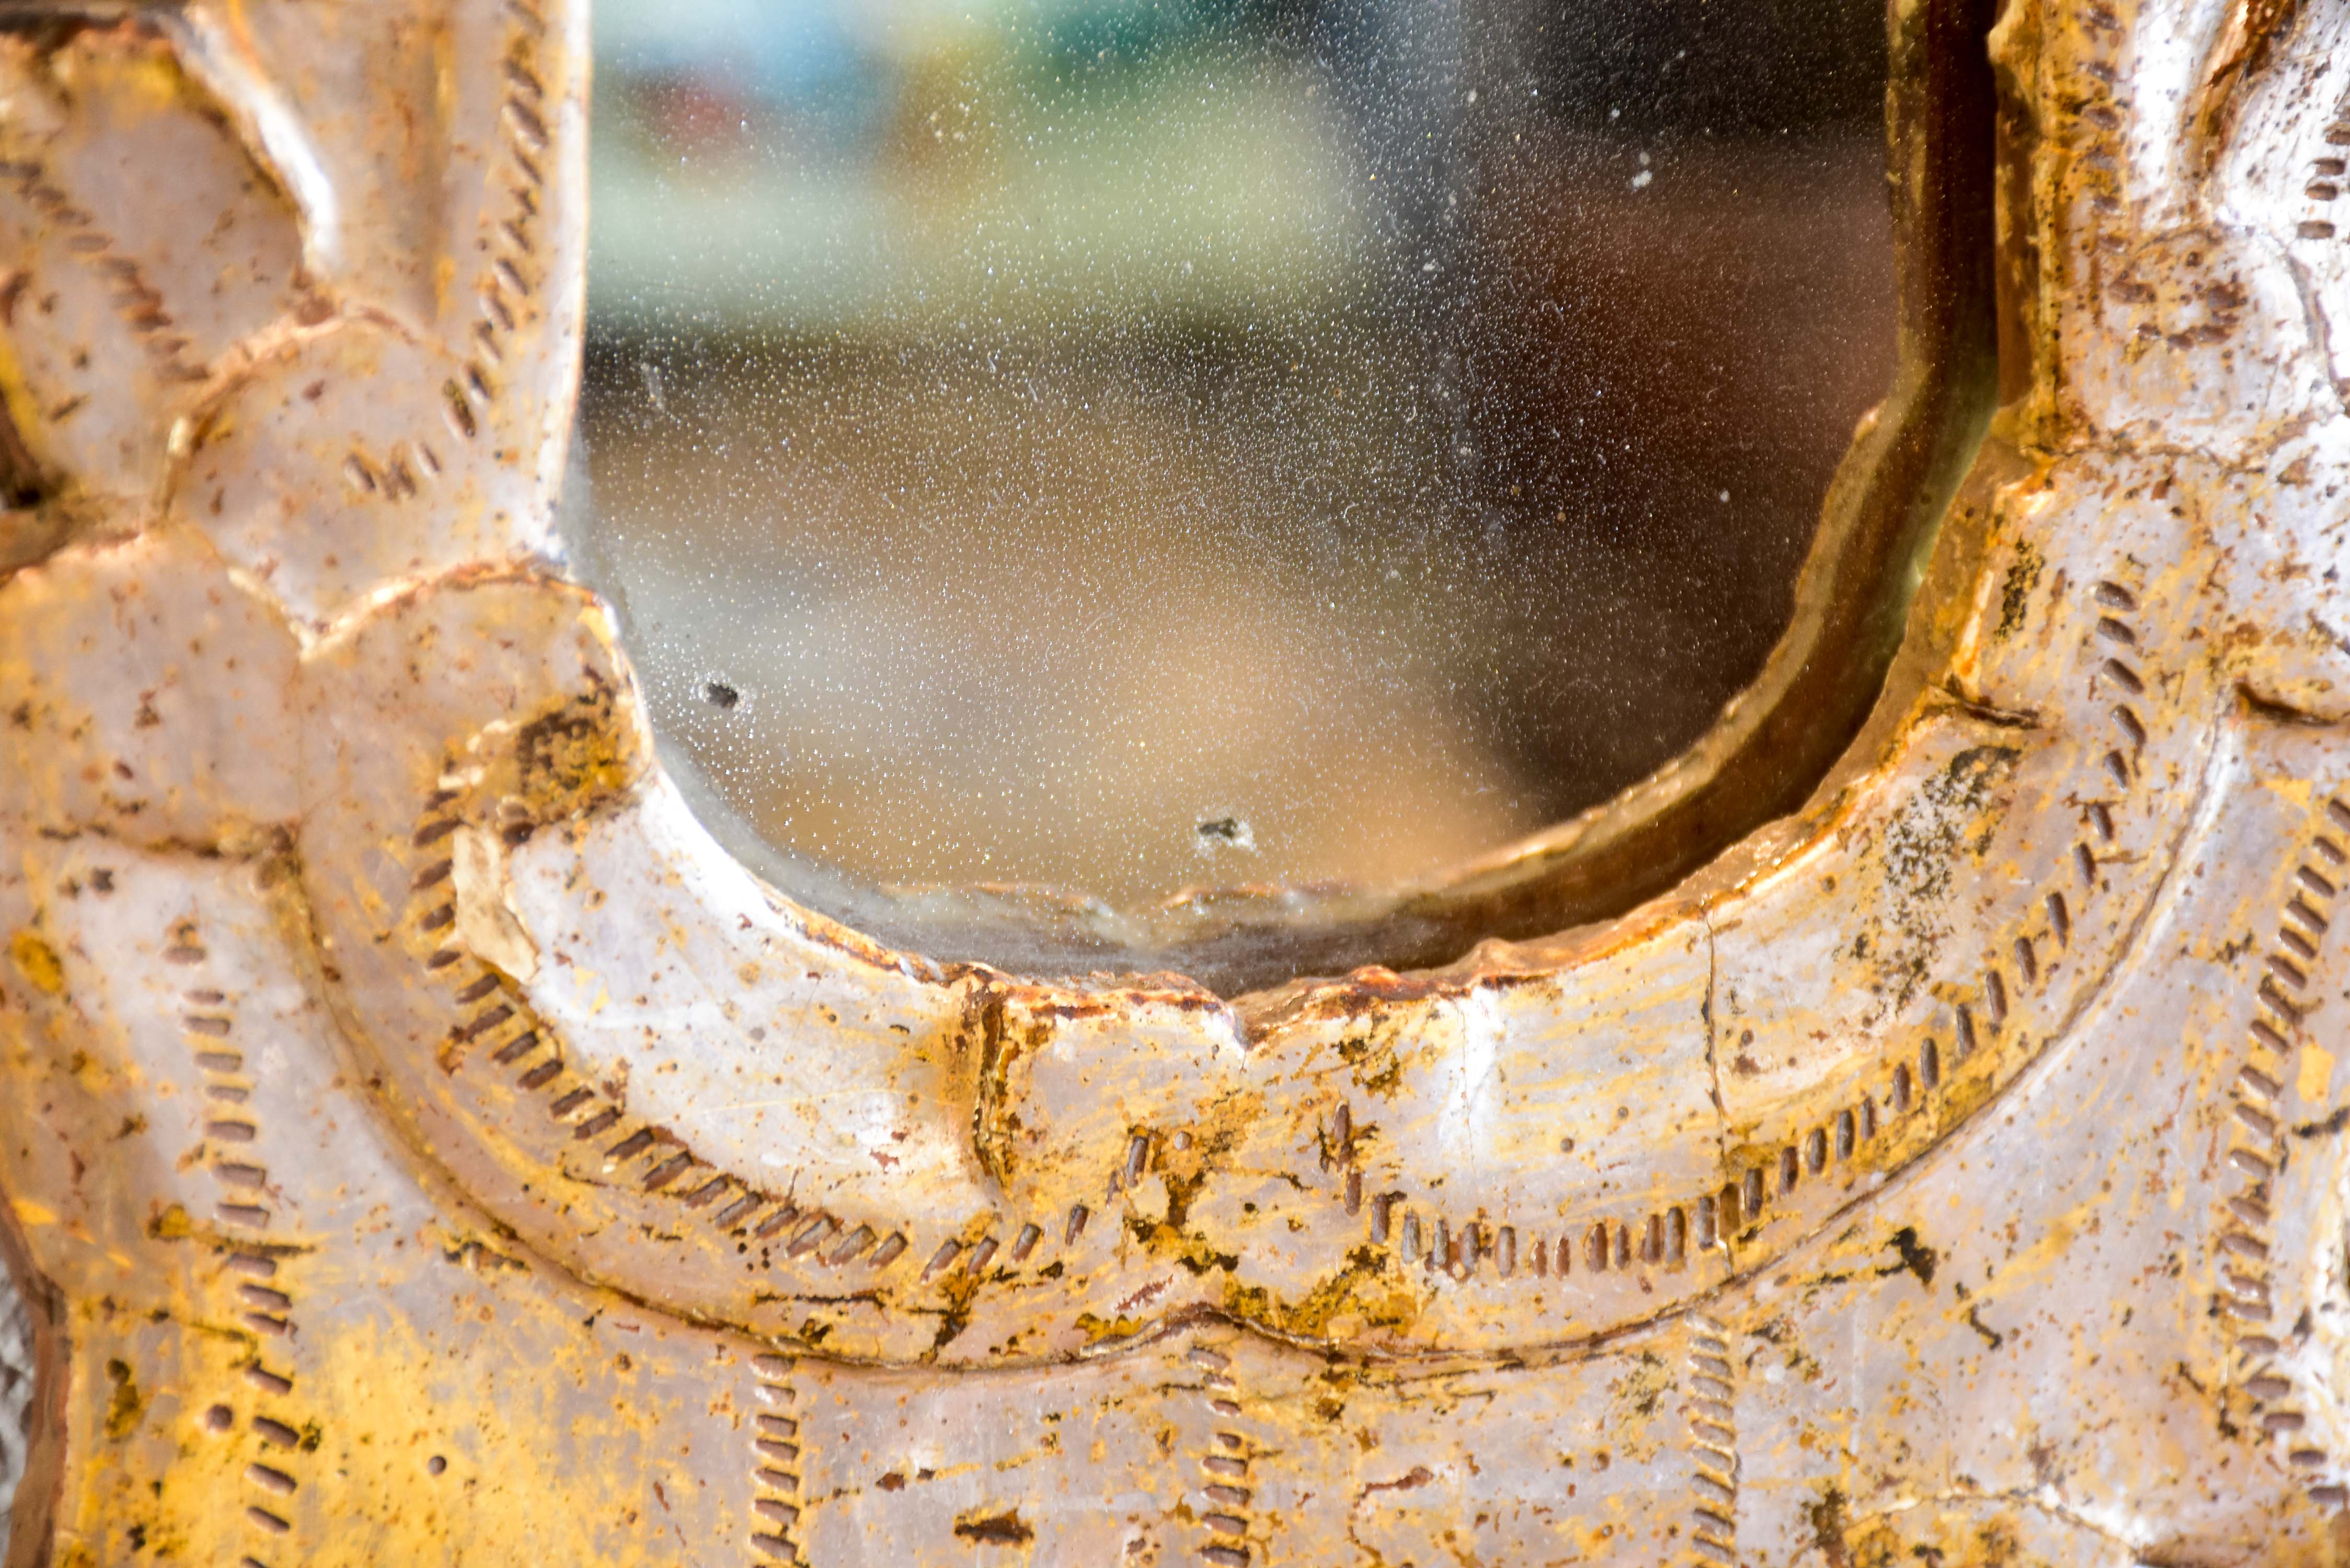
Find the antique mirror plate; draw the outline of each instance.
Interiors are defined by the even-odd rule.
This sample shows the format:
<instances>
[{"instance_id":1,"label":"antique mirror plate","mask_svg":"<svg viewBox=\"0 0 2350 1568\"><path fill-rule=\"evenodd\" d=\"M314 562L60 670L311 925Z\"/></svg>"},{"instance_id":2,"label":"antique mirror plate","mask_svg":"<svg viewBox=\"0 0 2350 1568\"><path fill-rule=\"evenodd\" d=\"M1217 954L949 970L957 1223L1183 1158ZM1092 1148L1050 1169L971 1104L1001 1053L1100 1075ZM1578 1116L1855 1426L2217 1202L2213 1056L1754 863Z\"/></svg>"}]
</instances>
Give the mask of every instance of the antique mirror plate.
<instances>
[{"instance_id":1,"label":"antique mirror plate","mask_svg":"<svg viewBox=\"0 0 2350 1568\"><path fill-rule=\"evenodd\" d=\"M1794 12L1752 5L1578 13L1480 3L1155 10L1109 3L945 13L603 7L585 402L566 510L586 575L617 606L669 768L724 845L797 902L931 956L1034 971L1177 969L1232 990L1319 967L1434 957L1378 911L1540 852L1555 826L1669 763L1714 721L1786 628L1795 576L1854 427L1893 380L1897 304L1885 175L1884 16L1867 2ZM1188 951L1248 909L1256 955Z\"/></svg>"}]
</instances>

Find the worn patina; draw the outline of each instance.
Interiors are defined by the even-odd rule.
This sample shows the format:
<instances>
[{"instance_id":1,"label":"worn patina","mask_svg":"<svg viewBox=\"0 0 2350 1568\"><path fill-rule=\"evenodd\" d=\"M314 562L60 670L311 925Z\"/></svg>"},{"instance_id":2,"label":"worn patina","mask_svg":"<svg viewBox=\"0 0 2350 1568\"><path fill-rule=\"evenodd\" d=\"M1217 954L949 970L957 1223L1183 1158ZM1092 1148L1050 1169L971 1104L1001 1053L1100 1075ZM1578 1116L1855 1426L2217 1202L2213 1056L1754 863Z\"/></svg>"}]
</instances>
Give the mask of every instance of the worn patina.
<instances>
[{"instance_id":1,"label":"worn patina","mask_svg":"<svg viewBox=\"0 0 2350 1568\"><path fill-rule=\"evenodd\" d=\"M35 1320L38 1397L10 1548L16 1563L494 1562L919 1563L2326 1564L2350 1557L2350 219L2334 213L2350 144L2350 4L2010 0L1985 45L1964 7L1897 6L1894 168L1909 258L1910 378L1858 440L1780 659L1692 757L1605 809L1430 891L1298 914L1397 962L1233 992L1175 972L1052 979L932 961L797 909L724 855L665 778L608 615L550 548L579 343L587 99L584 11L560 0L0 7L0 1235ZM1757 758L1840 683L1804 672L1845 659L1866 675L1866 722L1791 815ZM1262 900L1167 916L1197 952L1279 924ZM1995 333L1999 411L1960 484L1972 401ZM1525 909L1597 910L1613 885L1647 901L1522 940ZM1980 120L1983 223L1951 210ZM1981 262L1982 342L1962 322L1970 253Z\"/></svg>"}]
</instances>

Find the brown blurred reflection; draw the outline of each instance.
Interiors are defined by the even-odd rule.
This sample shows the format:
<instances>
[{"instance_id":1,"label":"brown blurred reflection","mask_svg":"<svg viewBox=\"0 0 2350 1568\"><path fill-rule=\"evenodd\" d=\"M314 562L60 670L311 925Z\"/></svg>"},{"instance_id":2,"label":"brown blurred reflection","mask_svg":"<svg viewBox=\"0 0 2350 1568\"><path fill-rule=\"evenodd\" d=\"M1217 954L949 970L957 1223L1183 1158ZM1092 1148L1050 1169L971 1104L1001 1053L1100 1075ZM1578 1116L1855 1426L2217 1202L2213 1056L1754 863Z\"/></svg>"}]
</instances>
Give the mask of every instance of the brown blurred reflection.
<instances>
[{"instance_id":1,"label":"brown blurred reflection","mask_svg":"<svg viewBox=\"0 0 2350 1568\"><path fill-rule=\"evenodd\" d=\"M1790 39L1634 0L1647 29L1559 36L1535 9L1435 5L1191 6L1190 28L1064 35L1087 6L998 6L994 24L840 32L848 76L774 100L757 69L603 40L591 347L582 418L590 571L618 596L669 747L768 841L873 881L1050 883L1133 904L1193 883L1385 881L1425 874L1600 800L1685 746L1754 670L1785 619L1793 575L1853 423L1890 381L1894 305L1869 18Z\"/></svg>"}]
</instances>

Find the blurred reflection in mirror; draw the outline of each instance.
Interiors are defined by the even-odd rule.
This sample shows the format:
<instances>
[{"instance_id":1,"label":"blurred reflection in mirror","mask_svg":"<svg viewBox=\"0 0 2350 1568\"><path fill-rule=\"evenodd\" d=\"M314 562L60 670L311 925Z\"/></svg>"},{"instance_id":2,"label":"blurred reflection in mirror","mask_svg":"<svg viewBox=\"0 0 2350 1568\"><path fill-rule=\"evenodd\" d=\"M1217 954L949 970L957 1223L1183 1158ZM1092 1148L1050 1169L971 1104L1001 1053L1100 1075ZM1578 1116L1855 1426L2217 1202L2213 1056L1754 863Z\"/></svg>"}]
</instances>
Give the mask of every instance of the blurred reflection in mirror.
<instances>
[{"instance_id":1,"label":"blurred reflection in mirror","mask_svg":"<svg viewBox=\"0 0 2350 1568\"><path fill-rule=\"evenodd\" d=\"M1777 633L1833 468L1894 366L1893 266L1884 176L1882 0L598 0L588 362L571 523L590 576L618 601L669 759L735 846L819 907L853 882L1049 884L1134 908L1191 884L1388 883L1433 873L1600 800L1684 748L1757 669Z\"/></svg>"}]
</instances>

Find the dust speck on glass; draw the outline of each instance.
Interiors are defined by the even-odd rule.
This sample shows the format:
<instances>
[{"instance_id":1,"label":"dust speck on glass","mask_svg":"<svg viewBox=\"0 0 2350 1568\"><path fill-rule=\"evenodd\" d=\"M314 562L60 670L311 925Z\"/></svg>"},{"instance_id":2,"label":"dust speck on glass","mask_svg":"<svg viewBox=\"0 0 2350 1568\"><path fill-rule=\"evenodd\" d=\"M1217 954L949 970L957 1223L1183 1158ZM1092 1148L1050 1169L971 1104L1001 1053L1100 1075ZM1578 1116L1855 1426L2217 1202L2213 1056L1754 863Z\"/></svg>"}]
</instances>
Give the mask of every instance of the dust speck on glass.
<instances>
[{"instance_id":1,"label":"dust speck on glass","mask_svg":"<svg viewBox=\"0 0 2350 1568\"><path fill-rule=\"evenodd\" d=\"M772 850L762 867L822 905L825 888L983 883L1050 886L1137 908L1197 884L1395 884L1487 852L1607 796L1683 749L1753 673L1782 628L1830 473L1894 366L1893 263L1883 163L1883 0L598 0L588 366L568 513L588 573L617 602L666 753L702 809Z\"/></svg>"}]
</instances>

